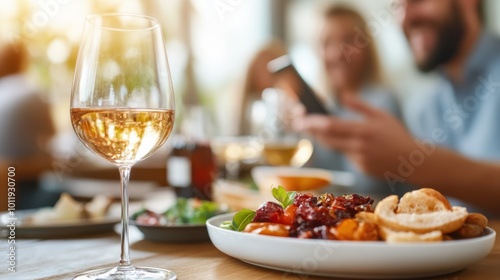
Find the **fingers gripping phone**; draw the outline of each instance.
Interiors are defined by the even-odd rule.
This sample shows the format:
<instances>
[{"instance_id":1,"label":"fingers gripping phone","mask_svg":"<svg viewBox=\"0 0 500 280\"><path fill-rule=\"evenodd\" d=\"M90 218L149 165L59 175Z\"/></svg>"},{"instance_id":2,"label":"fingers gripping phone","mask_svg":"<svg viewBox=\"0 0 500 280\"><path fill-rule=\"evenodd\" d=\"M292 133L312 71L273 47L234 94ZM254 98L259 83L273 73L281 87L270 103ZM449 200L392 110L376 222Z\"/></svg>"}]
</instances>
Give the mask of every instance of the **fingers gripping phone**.
<instances>
[{"instance_id":1,"label":"fingers gripping phone","mask_svg":"<svg viewBox=\"0 0 500 280\"><path fill-rule=\"evenodd\" d=\"M271 61L267 64L268 70L272 73L276 75L285 74L291 75L296 80L294 84L298 86L297 92L297 96L300 101L306 109L307 114L321 114L326 115L330 113L328 111L320 100L308 84L304 80L293 65L288 55L284 55L275 59Z\"/></svg>"}]
</instances>

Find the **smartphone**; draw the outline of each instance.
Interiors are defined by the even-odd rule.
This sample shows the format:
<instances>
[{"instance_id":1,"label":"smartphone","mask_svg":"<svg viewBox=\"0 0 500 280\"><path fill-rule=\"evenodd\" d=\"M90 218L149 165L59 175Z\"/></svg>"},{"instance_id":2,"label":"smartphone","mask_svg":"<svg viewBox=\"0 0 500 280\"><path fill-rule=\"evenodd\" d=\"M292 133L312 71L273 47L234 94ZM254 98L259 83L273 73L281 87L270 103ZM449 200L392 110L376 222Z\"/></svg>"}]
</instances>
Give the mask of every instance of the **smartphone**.
<instances>
[{"instance_id":1,"label":"smartphone","mask_svg":"<svg viewBox=\"0 0 500 280\"><path fill-rule=\"evenodd\" d=\"M325 115L330 114L323 104L308 84L305 82L291 62L289 55L284 55L273 60L268 63L267 67L270 72L276 75L285 75L283 74L291 75L292 79L294 79L292 87L298 87L297 92L298 98L303 105L305 106L307 114L320 114Z\"/></svg>"}]
</instances>

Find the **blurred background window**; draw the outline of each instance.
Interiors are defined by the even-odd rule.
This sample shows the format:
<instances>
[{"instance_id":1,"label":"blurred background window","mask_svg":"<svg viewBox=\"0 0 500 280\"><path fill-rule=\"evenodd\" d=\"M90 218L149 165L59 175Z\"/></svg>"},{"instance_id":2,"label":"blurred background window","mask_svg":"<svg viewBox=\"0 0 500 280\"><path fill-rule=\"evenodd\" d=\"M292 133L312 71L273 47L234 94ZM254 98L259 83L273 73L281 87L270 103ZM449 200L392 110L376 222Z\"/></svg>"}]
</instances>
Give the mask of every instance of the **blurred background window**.
<instances>
[{"instance_id":1,"label":"blurred background window","mask_svg":"<svg viewBox=\"0 0 500 280\"><path fill-rule=\"evenodd\" d=\"M235 134L239 125L232 117L238 110L238 92L244 79L248 64L256 53L273 39L278 39L284 42L301 74L320 94L325 94L325 80L318 53L318 34L322 11L328 6L335 3L346 3L359 9L368 21L365 31L372 32L377 45L385 76L402 99L433 84L432 75L422 75L415 70L409 50L397 23L398 11L391 0L352 0L348 1L324 0L168 0L162 1L114 0L101 1L95 0L0 0L0 40L23 41L27 46L30 58L29 77L45 90L43 97L51 106L56 128L60 135L71 132L68 111L68 105L72 78L84 17L90 13L124 12L140 13L158 17L163 25L177 99L179 121L182 117L183 105L199 103L205 108L214 124L212 134L221 135ZM500 19L496 16L500 3L494 0L486 0L485 5L486 23L490 30L500 31ZM64 150L64 145L55 145Z\"/></svg>"}]
</instances>

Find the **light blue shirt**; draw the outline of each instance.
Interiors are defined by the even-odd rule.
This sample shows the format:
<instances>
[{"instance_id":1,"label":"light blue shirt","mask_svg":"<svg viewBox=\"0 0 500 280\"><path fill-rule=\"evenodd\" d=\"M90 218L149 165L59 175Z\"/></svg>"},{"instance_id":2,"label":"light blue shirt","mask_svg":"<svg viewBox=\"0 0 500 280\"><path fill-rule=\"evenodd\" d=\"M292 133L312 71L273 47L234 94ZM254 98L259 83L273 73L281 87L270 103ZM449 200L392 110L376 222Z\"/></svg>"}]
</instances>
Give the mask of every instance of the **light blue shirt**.
<instances>
[{"instance_id":1,"label":"light blue shirt","mask_svg":"<svg viewBox=\"0 0 500 280\"><path fill-rule=\"evenodd\" d=\"M416 138L422 139L449 148L473 159L500 161L500 38L485 32L480 38L466 65L462 82L452 82L441 69L440 78L435 90L415 95L408 103L405 109L407 125Z\"/></svg>"},{"instance_id":2,"label":"light blue shirt","mask_svg":"<svg viewBox=\"0 0 500 280\"><path fill-rule=\"evenodd\" d=\"M314 153L309 163L313 167L321 168L339 171L349 171L355 176L356 182L349 191L353 193L368 194L392 194L394 190L389 187L386 182L364 174L355 167L343 154L338 151L325 147L318 143L314 143ZM400 105L396 95L386 88L378 86L365 86L359 94L359 99L373 107L386 111L398 118L401 118ZM347 120L360 119L363 117L348 108L337 105L332 106L331 111L335 117Z\"/></svg>"}]
</instances>

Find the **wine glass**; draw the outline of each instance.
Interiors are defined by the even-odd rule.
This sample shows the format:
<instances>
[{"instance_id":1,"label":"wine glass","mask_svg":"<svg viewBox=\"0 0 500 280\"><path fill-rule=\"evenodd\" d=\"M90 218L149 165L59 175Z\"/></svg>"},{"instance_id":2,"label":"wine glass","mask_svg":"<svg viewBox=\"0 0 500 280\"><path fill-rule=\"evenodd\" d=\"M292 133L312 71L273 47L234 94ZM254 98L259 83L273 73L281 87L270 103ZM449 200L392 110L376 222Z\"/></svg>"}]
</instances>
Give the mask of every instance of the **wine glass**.
<instances>
[{"instance_id":1,"label":"wine glass","mask_svg":"<svg viewBox=\"0 0 500 280\"><path fill-rule=\"evenodd\" d=\"M230 181L237 181L239 178L241 166L243 164L254 164L260 159L262 150L262 144L256 136L228 136L226 137L217 137L211 140L211 148L217 159L223 163L226 171L226 179Z\"/></svg>"},{"instance_id":2,"label":"wine glass","mask_svg":"<svg viewBox=\"0 0 500 280\"><path fill-rule=\"evenodd\" d=\"M286 137L286 136L280 139L275 139L267 140L264 144L263 152L262 153L264 158L269 165L276 166L281 166L302 167L311 158L313 151L313 144L309 139L303 138L297 138L296 136Z\"/></svg>"},{"instance_id":3,"label":"wine glass","mask_svg":"<svg viewBox=\"0 0 500 280\"><path fill-rule=\"evenodd\" d=\"M266 162L273 166L284 166L301 167L309 160L313 152L313 145L311 141L289 130L292 115L286 110L293 107L292 101L287 98L286 94L280 90L273 88L268 88L262 92L262 98L266 107L266 112L262 136L263 146L262 154Z\"/></svg>"},{"instance_id":4,"label":"wine glass","mask_svg":"<svg viewBox=\"0 0 500 280\"><path fill-rule=\"evenodd\" d=\"M128 186L130 171L133 165L152 155L169 138L174 122L174 97L167 57L158 20L151 17L133 14L108 14L104 15L93 15L86 18L83 36L79 51L72 90L70 115L74 131L85 146L94 153L113 163L118 167L121 179L121 251L120 260L116 268L90 271L76 276L72 279L176 279L175 273L163 269L144 267L136 267L131 264L129 253L128 226Z\"/></svg>"}]
</instances>

